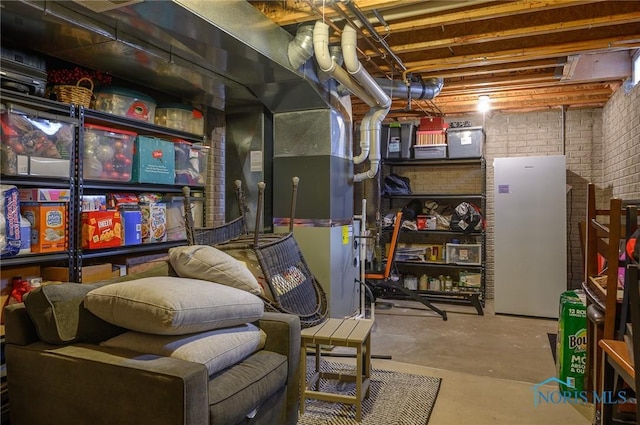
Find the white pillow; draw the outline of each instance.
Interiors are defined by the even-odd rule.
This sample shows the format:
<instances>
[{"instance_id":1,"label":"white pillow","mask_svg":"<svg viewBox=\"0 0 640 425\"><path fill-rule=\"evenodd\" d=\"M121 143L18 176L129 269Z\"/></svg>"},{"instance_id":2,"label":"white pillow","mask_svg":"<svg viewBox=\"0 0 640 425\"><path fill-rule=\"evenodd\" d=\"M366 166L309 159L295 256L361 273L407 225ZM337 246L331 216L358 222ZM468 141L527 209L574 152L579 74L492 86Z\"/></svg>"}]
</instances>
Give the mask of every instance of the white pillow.
<instances>
[{"instance_id":1,"label":"white pillow","mask_svg":"<svg viewBox=\"0 0 640 425\"><path fill-rule=\"evenodd\" d=\"M243 360L264 347L266 335L262 330L251 324L246 324L241 326L214 330L206 332L186 335L175 336L155 335L129 331L101 343L102 346L125 349L144 354L152 354L167 357L172 357L188 361L204 364L207 368L210 376L221 370L237 363Z\"/></svg>"},{"instance_id":2,"label":"white pillow","mask_svg":"<svg viewBox=\"0 0 640 425\"><path fill-rule=\"evenodd\" d=\"M176 247L169 250L169 259L172 266L179 276L210 281L244 290L257 295L262 294L262 289L253 274L244 264L228 254L214 247L205 245L193 245Z\"/></svg>"},{"instance_id":3,"label":"white pillow","mask_svg":"<svg viewBox=\"0 0 640 425\"><path fill-rule=\"evenodd\" d=\"M264 312L264 304L260 298L247 292L223 285L205 281L168 276L166 277L152 277L111 284L90 291L85 297L84 304L93 314L108 322L128 329L146 333L162 335L182 335L244 324L260 319Z\"/></svg>"}]
</instances>

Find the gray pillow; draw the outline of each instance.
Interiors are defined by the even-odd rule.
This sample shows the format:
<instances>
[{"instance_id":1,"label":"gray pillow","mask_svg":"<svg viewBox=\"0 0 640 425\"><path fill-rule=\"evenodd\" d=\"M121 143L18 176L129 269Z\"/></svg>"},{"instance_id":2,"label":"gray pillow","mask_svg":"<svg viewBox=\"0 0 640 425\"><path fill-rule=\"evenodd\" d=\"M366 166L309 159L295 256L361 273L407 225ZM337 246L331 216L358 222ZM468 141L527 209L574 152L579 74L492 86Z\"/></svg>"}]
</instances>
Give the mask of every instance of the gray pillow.
<instances>
[{"instance_id":1,"label":"gray pillow","mask_svg":"<svg viewBox=\"0 0 640 425\"><path fill-rule=\"evenodd\" d=\"M60 345L78 342L85 342L96 343L112 337L125 330L101 319L93 314L83 306L83 300L88 292L105 285L98 283L92 284L62 283L60 284L49 284L34 289L27 294L24 300L25 307L36 329L37 334L42 341L52 344Z\"/></svg>"},{"instance_id":2,"label":"gray pillow","mask_svg":"<svg viewBox=\"0 0 640 425\"><path fill-rule=\"evenodd\" d=\"M171 248L168 252L171 265L179 276L210 281L244 290L256 295L262 295L262 289L257 280L245 264L224 252L214 247L205 245L194 245Z\"/></svg>"},{"instance_id":3,"label":"gray pillow","mask_svg":"<svg viewBox=\"0 0 640 425\"><path fill-rule=\"evenodd\" d=\"M222 285L200 280L175 277L150 277L126 282L114 283L91 291L87 294L84 304L93 314L112 324L140 332L162 335L181 335L239 325L260 319L264 311L264 304L260 298L245 291Z\"/></svg>"},{"instance_id":4,"label":"gray pillow","mask_svg":"<svg viewBox=\"0 0 640 425\"><path fill-rule=\"evenodd\" d=\"M126 349L143 354L152 354L167 357L172 357L184 360L204 364L207 368L210 376L220 371L243 360L264 347L266 334L254 325L246 324L240 326L225 328L194 334L174 336L148 334L130 331L103 342L103 346Z\"/></svg>"}]
</instances>

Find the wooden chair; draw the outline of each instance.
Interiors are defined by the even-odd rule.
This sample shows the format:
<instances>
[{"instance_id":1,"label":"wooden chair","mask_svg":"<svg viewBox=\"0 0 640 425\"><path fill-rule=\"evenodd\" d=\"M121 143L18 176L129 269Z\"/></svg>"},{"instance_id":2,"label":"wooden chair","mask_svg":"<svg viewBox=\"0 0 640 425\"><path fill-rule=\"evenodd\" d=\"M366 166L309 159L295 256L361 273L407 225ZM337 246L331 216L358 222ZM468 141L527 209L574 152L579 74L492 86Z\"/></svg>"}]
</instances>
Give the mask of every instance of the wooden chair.
<instances>
[{"instance_id":1,"label":"wooden chair","mask_svg":"<svg viewBox=\"0 0 640 425\"><path fill-rule=\"evenodd\" d=\"M583 283L587 301L587 360L585 382L585 386L588 391L592 390L601 391L599 379L601 372L601 362L602 352L598 343L602 338L613 339L616 327L616 318L618 314L618 306L622 300L621 294L617 289L620 246L622 232L622 218L623 214L622 201L616 198L612 198L608 209L596 209L595 184L589 184L587 188L587 215L585 225L585 238L586 242L585 257L585 271Z\"/></svg>"},{"instance_id":2,"label":"wooden chair","mask_svg":"<svg viewBox=\"0 0 640 425\"><path fill-rule=\"evenodd\" d=\"M391 279L392 273L395 269L395 258L397 251L398 241L403 219L402 211L398 211L396 215L390 244L386 259L386 264L384 270L378 271L370 271L365 273L365 284L370 287L372 293L399 292L407 296L412 299L421 303L441 316L443 320L447 320L447 316L446 312L441 310L433 305L426 299L413 291L406 289L396 281Z\"/></svg>"}]
</instances>

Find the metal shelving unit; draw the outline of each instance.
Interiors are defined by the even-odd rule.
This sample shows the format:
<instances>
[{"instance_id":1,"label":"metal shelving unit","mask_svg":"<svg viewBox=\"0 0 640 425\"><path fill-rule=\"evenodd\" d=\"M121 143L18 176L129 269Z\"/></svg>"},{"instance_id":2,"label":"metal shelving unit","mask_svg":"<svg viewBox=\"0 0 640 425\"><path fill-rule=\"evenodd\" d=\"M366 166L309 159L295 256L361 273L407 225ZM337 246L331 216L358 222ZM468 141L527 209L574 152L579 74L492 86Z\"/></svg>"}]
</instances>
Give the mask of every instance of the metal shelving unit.
<instances>
[{"instance_id":1,"label":"metal shelving unit","mask_svg":"<svg viewBox=\"0 0 640 425\"><path fill-rule=\"evenodd\" d=\"M83 128L85 122L119 129L135 131L139 134L168 138L177 138L194 143L201 143L205 141L204 137L102 112L3 89L1 93L2 102L21 106L40 113L58 116L73 120L77 124L73 150L70 154L69 178L10 175L2 175L2 182L20 187L44 187L68 189L71 194L68 207L68 251L51 253L21 255L2 259L2 267L20 266L30 264L56 264L67 263L69 271L69 281L82 281L82 272L83 260L102 258L120 255L165 252L170 248L185 244L184 240L150 244L145 244L93 250L83 250L82 245L80 204L83 194L103 194L110 191L131 192L158 192L181 196L183 185L147 184L107 181L84 180L82 159L83 145ZM199 189L204 186L192 186Z\"/></svg>"},{"instance_id":2,"label":"metal shelving unit","mask_svg":"<svg viewBox=\"0 0 640 425\"><path fill-rule=\"evenodd\" d=\"M428 290L424 291L418 290L417 294L432 302L438 302L470 305L476 308L478 314L482 315L484 306L486 282L486 235L484 231L476 231L469 233L450 230L409 230L403 229L399 236L401 242L426 243L433 240L441 241L449 237L453 239L460 239L464 238L474 240L481 244L481 264L477 265L468 264L455 264L442 261L420 261L396 259L395 263L400 273L414 272L418 270L441 272L445 273L452 272L468 271L481 273L481 286L477 291L469 288L456 292ZM467 169L481 171L480 192L476 193L414 193L406 195L385 195L380 198L388 200L390 210L400 208L405 205L411 200L415 199L440 201L453 207L463 201L479 204L482 212L486 212L486 164L484 158L474 158L470 159L384 159L382 165L388 168L389 173L393 173L396 167L416 167L431 171L445 167L457 166Z\"/></svg>"}]
</instances>

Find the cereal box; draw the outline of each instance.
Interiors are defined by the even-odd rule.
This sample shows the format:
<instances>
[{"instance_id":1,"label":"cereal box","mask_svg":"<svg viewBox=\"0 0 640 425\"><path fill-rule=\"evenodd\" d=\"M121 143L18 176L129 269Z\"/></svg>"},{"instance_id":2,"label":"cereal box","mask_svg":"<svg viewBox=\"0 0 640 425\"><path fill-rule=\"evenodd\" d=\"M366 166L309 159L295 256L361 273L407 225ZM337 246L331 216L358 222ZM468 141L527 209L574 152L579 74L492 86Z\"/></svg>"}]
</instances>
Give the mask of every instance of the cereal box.
<instances>
[{"instance_id":1,"label":"cereal box","mask_svg":"<svg viewBox=\"0 0 640 425\"><path fill-rule=\"evenodd\" d=\"M120 211L108 210L106 211L90 211L82 213L82 246L86 249L98 249L103 248L118 247L122 245L122 228Z\"/></svg>"},{"instance_id":2,"label":"cereal box","mask_svg":"<svg viewBox=\"0 0 640 425\"><path fill-rule=\"evenodd\" d=\"M26 219L31 223L31 251L39 253L65 251L67 246L67 203L59 202L21 202L20 207L21 212Z\"/></svg>"},{"instance_id":3,"label":"cereal box","mask_svg":"<svg viewBox=\"0 0 640 425\"><path fill-rule=\"evenodd\" d=\"M162 203L154 203L141 205L142 219L142 243L148 243L163 242L167 241L167 229L166 204Z\"/></svg>"}]
</instances>

